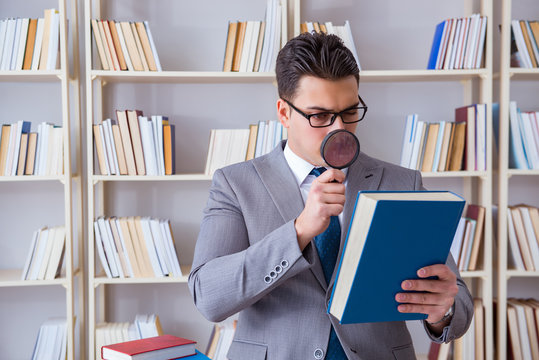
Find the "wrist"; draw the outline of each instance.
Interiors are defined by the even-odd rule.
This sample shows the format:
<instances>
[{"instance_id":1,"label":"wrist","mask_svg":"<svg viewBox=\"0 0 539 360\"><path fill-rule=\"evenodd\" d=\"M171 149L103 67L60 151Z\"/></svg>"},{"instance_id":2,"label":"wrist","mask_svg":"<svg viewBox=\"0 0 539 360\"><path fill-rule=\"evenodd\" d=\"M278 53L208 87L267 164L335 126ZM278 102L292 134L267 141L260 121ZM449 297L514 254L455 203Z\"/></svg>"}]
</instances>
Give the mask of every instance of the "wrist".
<instances>
[{"instance_id":1,"label":"wrist","mask_svg":"<svg viewBox=\"0 0 539 360\"><path fill-rule=\"evenodd\" d=\"M447 311L441 319L435 322L431 322L427 321L428 324L431 325L438 325L448 321L451 319L454 313L454 303Z\"/></svg>"}]
</instances>

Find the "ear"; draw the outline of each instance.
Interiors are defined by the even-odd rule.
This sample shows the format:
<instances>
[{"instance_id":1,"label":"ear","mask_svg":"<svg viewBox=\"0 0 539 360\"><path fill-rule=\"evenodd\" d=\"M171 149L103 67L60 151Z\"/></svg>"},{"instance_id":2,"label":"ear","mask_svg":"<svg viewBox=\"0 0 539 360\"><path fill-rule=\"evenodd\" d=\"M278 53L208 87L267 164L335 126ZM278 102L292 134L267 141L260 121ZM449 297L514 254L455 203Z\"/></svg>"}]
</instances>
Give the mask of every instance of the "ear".
<instances>
[{"instance_id":1,"label":"ear","mask_svg":"<svg viewBox=\"0 0 539 360\"><path fill-rule=\"evenodd\" d=\"M289 128L289 124L290 118L289 120L290 109L288 105L283 99L279 98L277 101L277 115L281 123L285 128Z\"/></svg>"}]
</instances>

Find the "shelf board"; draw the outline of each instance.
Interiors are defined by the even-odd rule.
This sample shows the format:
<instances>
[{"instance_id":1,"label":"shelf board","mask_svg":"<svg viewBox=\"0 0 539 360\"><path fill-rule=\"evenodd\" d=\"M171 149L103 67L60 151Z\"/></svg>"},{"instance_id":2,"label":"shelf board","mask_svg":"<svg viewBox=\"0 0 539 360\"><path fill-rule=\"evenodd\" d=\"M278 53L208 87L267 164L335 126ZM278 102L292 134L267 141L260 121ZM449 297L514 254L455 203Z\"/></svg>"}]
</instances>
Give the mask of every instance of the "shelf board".
<instances>
[{"instance_id":1,"label":"shelf board","mask_svg":"<svg viewBox=\"0 0 539 360\"><path fill-rule=\"evenodd\" d=\"M124 175L93 175L91 178L95 181L211 181L213 177L208 175L202 174L175 174L177 175L156 176L138 175L134 176Z\"/></svg>"},{"instance_id":2,"label":"shelf board","mask_svg":"<svg viewBox=\"0 0 539 360\"><path fill-rule=\"evenodd\" d=\"M539 175L539 169L532 169L534 170L528 169L509 169L507 170L507 174L508 176L519 175Z\"/></svg>"},{"instance_id":3,"label":"shelf board","mask_svg":"<svg viewBox=\"0 0 539 360\"><path fill-rule=\"evenodd\" d=\"M514 277L539 277L539 271L535 271L517 270L507 270L506 272L506 276L507 278Z\"/></svg>"},{"instance_id":4,"label":"shelf board","mask_svg":"<svg viewBox=\"0 0 539 360\"><path fill-rule=\"evenodd\" d=\"M62 70L22 70L20 71L0 71L0 81L5 82L53 82L60 81L62 77Z\"/></svg>"},{"instance_id":5,"label":"shelf board","mask_svg":"<svg viewBox=\"0 0 539 360\"><path fill-rule=\"evenodd\" d=\"M275 81L275 73L241 72L205 71L163 71L159 72L149 71L120 71L92 70L90 75L94 78L99 78L108 82L126 82L149 83L257 83L264 82L271 83Z\"/></svg>"},{"instance_id":6,"label":"shelf board","mask_svg":"<svg viewBox=\"0 0 539 360\"><path fill-rule=\"evenodd\" d=\"M360 71L360 82L376 82L419 81L451 81L470 80L477 77L486 77L490 73L485 69L474 69L470 70L364 70Z\"/></svg>"},{"instance_id":7,"label":"shelf board","mask_svg":"<svg viewBox=\"0 0 539 360\"><path fill-rule=\"evenodd\" d=\"M2 269L0 272L0 287L32 286L57 285L62 285L66 284L66 278L59 278L52 280L21 280L22 269Z\"/></svg>"},{"instance_id":8,"label":"shelf board","mask_svg":"<svg viewBox=\"0 0 539 360\"><path fill-rule=\"evenodd\" d=\"M483 177L487 176L487 172L485 171L444 171L442 172L422 172L422 178L448 177Z\"/></svg>"},{"instance_id":9,"label":"shelf board","mask_svg":"<svg viewBox=\"0 0 539 360\"><path fill-rule=\"evenodd\" d=\"M35 175L20 175L18 176L0 176L0 182L7 182L30 181L63 181L65 177L64 175L45 175L41 176Z\"/></svg>"},{"instance_id":10,"label":"shelf board","mask_svg":"<svg viewBox=\"0 0 539 360\"><path fill-rule=\"evenodd\" d=\"M155 277L147 278L117 278L97 277L93 279L93 283L95 287L105 284L109 285L114 284L149 284L160 283L158 284L167 283L187 283L189 273L191 269L191 265L182 265L181 268L183 276L179 277L163 277L159 278Z\"/></svg>"},{"instance_id":11,"label":"shelf board","mask_svg":"<svg viewBox=\"0 0 539 360\"><path fill-rule=\"evenodd\" d=\"M487 278L488 275L486 271L482 270L477 270L479 271L464 271L460 272L461 277L464 278Z\"/></svg>"},{"instance_id":12,"label":"shelf board","mask_svg":"<svg viewBox=\"0 0 539 360\"><path fill-rule=\"evenodd\" d=\"M509 73L510 76L512 80L526 80L535 81L539 80L539 68L510 68Z\"/></svg>"}]
</instances>

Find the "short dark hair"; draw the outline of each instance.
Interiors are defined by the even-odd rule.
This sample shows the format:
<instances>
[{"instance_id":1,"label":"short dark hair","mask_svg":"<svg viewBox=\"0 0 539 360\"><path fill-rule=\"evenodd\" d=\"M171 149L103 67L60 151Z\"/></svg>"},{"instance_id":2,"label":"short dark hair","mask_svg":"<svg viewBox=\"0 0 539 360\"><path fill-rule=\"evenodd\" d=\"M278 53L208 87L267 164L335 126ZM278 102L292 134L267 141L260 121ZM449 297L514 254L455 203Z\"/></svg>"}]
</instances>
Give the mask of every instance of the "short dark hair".
<instances>
[{"instance_id":1,"label":"short dark hair","mask_svg":"<svg viewBox=\"0 0 539 360\"><path fill-rule=\"evenodd\" d=\"M329 80L339 80L352 75L354 75L359 85L359 68L352 53L338 36L330 34L318 33L303 33L296 37L288 41L278 54L276 62L276 76L279 96L284 99L288 100L292 100L296 93L299 81L302 76L306 75Z\"/></svg>"}]
</instances>

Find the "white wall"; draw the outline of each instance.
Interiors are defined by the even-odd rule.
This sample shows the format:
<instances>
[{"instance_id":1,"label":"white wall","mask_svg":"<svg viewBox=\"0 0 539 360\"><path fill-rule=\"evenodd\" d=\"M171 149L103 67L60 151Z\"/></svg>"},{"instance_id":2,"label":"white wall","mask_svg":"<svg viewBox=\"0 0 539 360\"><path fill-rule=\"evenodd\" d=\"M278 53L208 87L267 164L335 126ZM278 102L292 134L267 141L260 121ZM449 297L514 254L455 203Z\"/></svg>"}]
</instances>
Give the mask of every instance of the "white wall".
<instances>
[{"instance_id":1,"label":"white wall","mask_svg":"<svg viewBox=\"0 0 539 360\"><path fill-rule=\"evenodd\" d=\"M270 84L193 84L107 84L104 89L104 117L114 117L114 109L141 109L148 115L167 115L176 126L176 166L180 173L203 172L210 128L243 128L260 120L275 119L276 88ZM350 19L362 69L426 69L435 25L446 18L464 16L464 0L454 2L421 0L405 1L341 1L304 0L301 10L301 21L330 21L339 25ZM103 2L101 18L120 20L148 20L155 40L162 66L166 70L194 70L209 71L221 69L228 21L264 19L265 1L230 1L117 0ZM398 164L405 117L415 111L423 121L453 120L455 107L465 105L462 85L457 82L377 83L360 82L360 92L369 107L368 115L358 127L357 132L363 152ZM202 210L205 204L209 182L110 183L106 187L106 216L143 215L171 219L181 263L187 264L191 262ZM57 225L63 222L62 187L57 183L47 184L15 183L0 186L1 217L0 268L20 267L25 258L33 231L43 225ZM195 339L200 349L205 349L212 326L195 310L186 285L135 285L107 286L107 321L132 321L137 313L159 313L165 331ZM63 316L65 299L63 289L45 288L2 288L0 295L0 315L6 324L20 324L20 326L0 326L0 345L6 357L12 359L29 358L40 323L50 316ZM37 122L48 121L60 124L59 86L46 84L26 85L1 83L0 88L0 118L4 124L21 119ZM21 2L0 2L0 17L40 17L44 8L57 7L57 1L32 1ZM536 178L512 180L511 203L527 202L539 207ZM536 94L539 86L536 82L517 84L510 91L525 110L539 110ZM535 0L520 0L514 12L518 18L539 19L539 7ZM449 189L461 193L463 184L458 180L427 179L424 184L430 189ZM419 325L411 324L418 353L426 353L429 345ZM537 279L511 283L510 290L518 293L537 285ZM84 83L84 21L80 17L81 79ZM79 14L84 10L84 1L78 0ZM494 42L498 41L496 21ZM539 291L530 294L539 297ZM85 87L82 83L83 99Z\"/></svg>"}]
</instances>

